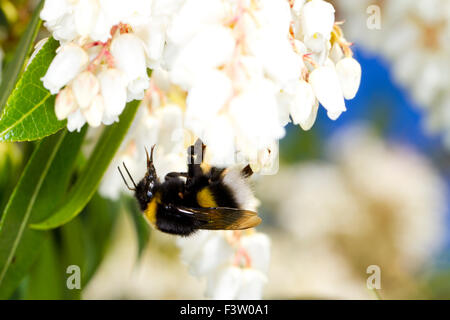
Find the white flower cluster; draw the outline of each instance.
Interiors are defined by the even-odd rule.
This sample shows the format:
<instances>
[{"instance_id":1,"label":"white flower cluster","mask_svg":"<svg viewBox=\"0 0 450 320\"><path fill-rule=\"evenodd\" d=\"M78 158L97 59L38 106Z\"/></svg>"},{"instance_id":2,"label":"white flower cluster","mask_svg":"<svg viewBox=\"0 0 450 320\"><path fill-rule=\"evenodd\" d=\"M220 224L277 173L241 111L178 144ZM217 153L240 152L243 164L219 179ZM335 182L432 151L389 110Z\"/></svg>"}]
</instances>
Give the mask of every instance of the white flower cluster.
<instances>
[{"instance_id":1,"label":"white flower cluster","mask_svg":"<svg viewBox=\"0 0 450 320\"><path fill-rule=\"evenodd\" d=\"M249 162L255 170L272 165L274 144L284 135L284 126L291 120L306 130L311 128L316 118L319 102L325 107L331 119L336 119L346 110L344 99L353 99L359 87L361 71L335 19L333 6L324 0L146 0L115 1L107 0L47 0L41 15L47 27L63 45L43 80L46 88L58 95L55 109L59 119L69 118L68 128L72 130L81 128L86 120L90 126L109 124L117 120L127 101L143 98L146 88L152 92L146 96L151 98L161 91L156 82L150 86L147 68L166 75L171 87L180 92L178 101L183 113L183 126L210 146L209 159L211 163L224 166L232 164L239 160ZM158 94L156 99L150 99L152 107L164 106L167 96Z\"/></svg>"},{"instance_id":2,"label":"white flower cluster","mask_svg":"<svg viewBox=\"0 0 450 320\"><path fill-rule=\"evenodd\" d=\"M58 94L55 105L57 119L68 119L67 127L70 131L79 130L86 122L93 127L97 127L102 123L109 125L117 121L127 102L136 99L143 99L145 90L149 87L148 64L145 43L134 31L140 28L145 28L150 18L151 2L143 0L120 1L104 0L47 0L41 14L46 26L61 45L45 76L42 80L46 88L53 94Z\"/></svg>"},{"instance_id":3,"label":"white flower cluster","mask_svg":"<svg viewBox=\"0 0 450 320\"><path fill-rule=\"evenodd\" d=\"M250 299L261 299L263 287L267 281L267 275L270 258L270 240L266 235L252 231L243 232L223 231L202 231L188 238L179 238L177 243L181 250L181 258L189 267L190 273L198 277L206 277L207 283L206 296L213 299L237 299L241 300Z\"/></svg>"},{"instance_id":4,"label":"white flower cluster","mask_svg":"<svg viewBox=\"0 0 450 320\"><path fill-rule=\"evenodd\" d=\"M365 1L339 0L335 2L343 18L347 19L345 31L360 45L385 56L391 62L394 75L397 81L402 84L410 90L414 99L426 110L427 116L426 126L433 132L443 132L446 145L450 147L450 72L450 44L449 40L450 30L450 2L446 0L420 0L414 1L402 0L378 2L380 17L380 30L370 30L366 27L368 16L366 9L375 2L367 0Z\"/></svg>"}]
</instances>

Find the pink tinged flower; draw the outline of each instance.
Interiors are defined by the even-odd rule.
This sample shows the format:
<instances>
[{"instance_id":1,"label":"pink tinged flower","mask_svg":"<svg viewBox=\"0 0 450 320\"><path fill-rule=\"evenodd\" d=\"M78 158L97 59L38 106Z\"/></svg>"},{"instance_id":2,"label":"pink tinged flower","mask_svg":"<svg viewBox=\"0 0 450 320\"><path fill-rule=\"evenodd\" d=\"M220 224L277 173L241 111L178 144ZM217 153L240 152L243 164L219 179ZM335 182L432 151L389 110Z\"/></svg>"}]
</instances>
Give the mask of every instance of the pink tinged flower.
<instances>
[{"instance_id":1,"label":"pink tinged flower","mask_svg":"<svg viewBox=\"0 0 450 320\"><path fill-rule=\"evenodd\" d=\"M111 45L111 50L117 69L122 72L129 83L143 79L148 80L145 51L142 40L133 34L123 34L114 38Z\"/></svg>"},{"instance_id":2,"label":"pink tinged flower","mask_svg":"<svg viewBox=\"0 0 450 320\"><path fill-rule=\"evenodd\" d=\"M181 253L181 259L185 264L189 265L189 270L192 275L197 276L202 276L213 272L218 268L229 260L230 260L233 254L233 250L221 232L201 231L188 238L177 238L177 244L182 248Z\"/></svg>"},{"instance_id":3,"label":"pink tinged flower","mask_svg":"<svg viewBox=\"0 0 450 320\"><path fill-rule=\"evenodd\" d=\"M311 85L318 100L327 111L328 117L333 120L336 120L342 112L346 111L345 103L343 95L338 76L335 69L332 65L328 65L324 66L320 66L312 71L309 76L309 82Z\"/></svg>"},{"instance_id":4,"label":"pink tinged flower","mask_svg":"<svg viewBox=\"0 0 450 320\"><path fill-rule=\"evenodd\" d=\"M96 25L99 12L100 8L97 0L79 0L75 7L74 13L75 23L76 29L78 34L82 36L89 36L92 31Z\"/></svg>"},{"instance_id":5,"label":"pink tinged flower","mask_svg":"<svg viewBox=\"0 0 450 320\"><path fill-rule=\"evenodd\" d=\"M89 107L84 109L82 109L82 113L84 116L86 120L91 127L97 127L101 124L105 107L103 98L99 93L92 101Z\"/></svg>"},{"instance_id":6,"label":"pink tinged flower","mask_svg":"<svg viewBox=\"0 0 450 320\"><path fill-rule=\"evenodd\" d=\"M96 76L92 72L88 71L84 71L78 75L75 79L72 84L73 92L79 106L82 109L89 107L91 103L94 98L99 92L100 87L99 82Z\"/></svg>"},{"instance_id":7,"label":"pink tinged flower","mask_svg":"<svg viewBox=\"0 0 450 320\"><path fill-rule=\"evenodd\" d=\"M122 72L116 69L108 69L103 71L98 75L98 79L100 83L100 88L104 101L105 108L104 113L104 117L107 119L112 119L120 115L124 109L126 105L127 99L127 93L126 82L124 76Z\"/></svg>"},{"instance_id":8,"label":"pink tinged flower","mask_svg":"<svg viewBox=\"0 0 450 320\"><path fill-rule=\"evenodd\" d=\"M271 242L268 236L262 233L257 232L246 236L241 238L241 245L245 250L248 254L251 260L251 266L253 269L257 269L266 274L269 271L270 255Z\"/></svg>"},{"instance_id":9,"label":"pink tinged flower","mask_svg":"<svg viewBox=\"0 0 450 320\"><path fill-rule=\"evenodd\" d=\"M303 130L307 131L312 127L316 119L317 115L318 107L318 103L311 85L305 81L301 80L296 83L294 87L294 91L293 98L290 104L290 113L294 124L299 124Z\"/></svg>"},{"instance_id":10,"label":"pink tinged flower","mask_svg":"<svg viewBox=\"0 0 450 320\"><path fill-rule=\"evenodd\" d=\"M71 43L61 47L59 52L53 60L46 74L42 79L45 88L46 88L53 94L58 93L62 87L66 85L78 75L86 66L89 60L86 51L79 46Z\"/></svg>"},{"instance_id":11,"label":"pink tinged flower","mask_svg":"<svg viewBox=\"0 0 450 320\"><path fill-rule=\"evenodd\" d=\"M71 88L69 87L68 87L59 92L59 93L56 98L55 105L55 113L58 120L63 120L67 118L69 114L76 110L77 106L76 101Z\"/></svg>"},{"instance_id":12,"label":"pink tinged flower","mask_svg":"<svg viewBox=\"0 0 450 320\"><path fill-rule=\"evenodd\" d=\"M339 61L336 65L336 71L339 78L342 89L345 99L353 99L355 96L359 88L361 79L361 73L362 73L360 64L352 57L348 57Z\"/></svg>"},{"instance_id":13,"label":"pink tinged flower","mask_svg":"<svg viewBox=\"0 0 450 320\"><path fill-rule=\"evenodd\" d=\"M68 115L67 120L68 120L67 125L68 131L72 132L76 130L79 132L86 122L86 120L82 113L81 113L80 109L79 109L74 112Z\"/></svg>"}]
</instances>

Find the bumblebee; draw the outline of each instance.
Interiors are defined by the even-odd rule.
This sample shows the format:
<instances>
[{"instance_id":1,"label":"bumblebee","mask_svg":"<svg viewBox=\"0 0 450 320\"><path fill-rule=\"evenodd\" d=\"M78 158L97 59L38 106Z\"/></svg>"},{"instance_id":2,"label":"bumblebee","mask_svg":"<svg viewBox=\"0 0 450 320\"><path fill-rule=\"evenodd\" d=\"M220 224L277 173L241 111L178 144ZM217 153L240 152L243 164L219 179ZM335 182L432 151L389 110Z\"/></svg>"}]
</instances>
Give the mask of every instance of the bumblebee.
<instances>
[{"instance_id":1,"label":"bumblebee","mask_svg":"<svg viewBox=\"0 0 450 320\"><path fill-rule=\"evenodd\" d=\"M248 210L249 202L254 197L246 180L253 174L250 165L241 170L233 168L219 168L206 165L203 161L203 155L206 147L200 139L194 144L188 148L188 158L187 172L172 172L165 175L164 182L160 182L153 164L153 154L155 146L151 147L151 154L146 149L147 161L147 172L140 182L136 185L124 162L123 166L131 181L133 188L128 184L119 166L119 172L125 184L129 190L133 191L141 209L149 222L160 231L175 235L188 236L200 229L213 230L241 230L251 228L260 224L261 220L255 211Z\"/></svg>"}]
</instances>

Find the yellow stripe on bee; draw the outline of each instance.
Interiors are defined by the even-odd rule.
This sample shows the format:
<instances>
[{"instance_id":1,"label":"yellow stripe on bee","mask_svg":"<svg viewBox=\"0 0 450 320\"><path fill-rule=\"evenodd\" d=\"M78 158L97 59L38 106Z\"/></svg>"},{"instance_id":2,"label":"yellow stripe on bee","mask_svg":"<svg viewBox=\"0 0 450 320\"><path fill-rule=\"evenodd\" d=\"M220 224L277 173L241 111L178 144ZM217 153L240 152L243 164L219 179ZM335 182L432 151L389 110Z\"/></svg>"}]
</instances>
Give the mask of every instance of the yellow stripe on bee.
<instances>
[{"instance_id":1,"label":"yellow stripe on bee","mask_svg":"<svg viewBox=\"0 0 450 320\"><path fill-rule=\"evenodd\" d=\"M161 202L161 197L159 193L157 193L152 199L149 203L146 210L145 211L145 215L148 221L153 225L157 224L156 223L156 214L158 206Z\"/></svg>"},{"instance_id":2,"label":"yellow stripe on bee","mask_svg":"<svg viewBox=\"0 0 450 320\"><path fill-rule=\"evenodd\" d=\"M213 195L208 187L206 187L201 190L201 191L197 193L197 200L198 204L202 207L208 208L213 207L218 207L218 206Z\"/></svg>"}]
</instances>

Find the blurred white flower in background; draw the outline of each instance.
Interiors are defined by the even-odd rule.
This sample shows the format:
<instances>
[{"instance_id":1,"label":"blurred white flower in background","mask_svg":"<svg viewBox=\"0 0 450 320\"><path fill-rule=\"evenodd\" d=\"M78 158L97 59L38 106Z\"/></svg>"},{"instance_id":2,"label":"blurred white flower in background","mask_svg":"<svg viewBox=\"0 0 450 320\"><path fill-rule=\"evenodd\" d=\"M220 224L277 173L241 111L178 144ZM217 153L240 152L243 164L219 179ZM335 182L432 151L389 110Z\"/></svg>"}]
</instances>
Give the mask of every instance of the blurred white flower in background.
<instances>
[{"instance_id":1,"label":"blurred white flower in background","mask_svg":"<svg viewBox=\"0 0 450 320\"><path fill-rule=\"evenodd\" d=\"M262 299L263 288L267 281L267 275L270 259L270 239L265 235L251 230L249 231L201 231L190 237L177 239L177 245L181 248L181 260L188 265L191 274L198 277L206 277L207 283L206 297L214 299Z\"/></svg>"},{"instance_id":2,"label":"blurred white flower in background","mask_svg":"<svg viewBox=\"0 0 450 320\"><path fill-rule=\"evenodd\" d=\"M334 7L324 0L303 1L243 0L152 0L112 1L90 0L65 1L47 0L41 15L47 27L62 46L43 80L46 88L58 95L55 110L59 119L67 118L69 131L78 130L87 122L92 127L117 121L127 101L147 99L146 104L152 108L165 107L168 94L178 91L177 105L182 106L183 127L210 146L207 157L211 164L222 166L234 165L237 160L251 164L255 172L273 166L274 145L284 136L284 127L291 119L307 131L314 124L320 102L334 121L346 110L344 98L353 99L358 89L362 70L357 61L353 59L351 49L334 17ZM154 73L166 73L168 90L159 87L158 81L149 82L148 69L152 69Z\"/></svg>"},{"instance_id":3,"label":"blurred white flower in background","mask_svg":"<svg viewBox=\"0 0 450 320\"><path fill-rule=\"evenodd\" d=\"M446 185L425 157L402 146L386 144L365 127L357 126L345 130L330 141L328 162L303 163L280 171L276 176L263 177L259 183L258 197L272 208L274 216L283 230L289 231L290 236L272 234L274 259L282 259L289 268L278 265L269 276L276 279L284 274L286 278L278 285L274 283L268 289L268 294L284 295L288 293L303 296L342 298L352 298L375 297L366 289L366 268L370 265L379 265L382 273L382 294L393 298L402 290L406 291L412 287L411 278L436 254L443 244L446 206ZM297 239L290 247L286 242L292 239L292 235ZM296 278L295 287L289 288L288 283ZM284 244L277 243L278 239Z\"/></svg>"},{"instance_id":4,"label":"blurred white flower in background","mask_svg":"<svg viewBox=\"0 0 450 320\"><path fill-rule=\"evenodd\" d=\"M397 81L410 90L414 99L426 110L427 116L426 126L433 132L443 132L445 144L450 147L450 74L447 70L450 70L450 2L446 0L428 0L408 1L404 0L388 1L370 1L334 0L341 18L346 20L344 27L346 34L361 46L382 54L392 63L393 73ZM365 23L368 18L366 10L372 4L379 5L381 14L381 30L369 30Z\"/></svg>"}]
</instances>

